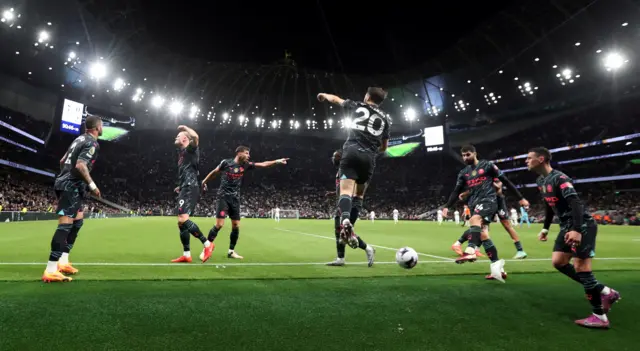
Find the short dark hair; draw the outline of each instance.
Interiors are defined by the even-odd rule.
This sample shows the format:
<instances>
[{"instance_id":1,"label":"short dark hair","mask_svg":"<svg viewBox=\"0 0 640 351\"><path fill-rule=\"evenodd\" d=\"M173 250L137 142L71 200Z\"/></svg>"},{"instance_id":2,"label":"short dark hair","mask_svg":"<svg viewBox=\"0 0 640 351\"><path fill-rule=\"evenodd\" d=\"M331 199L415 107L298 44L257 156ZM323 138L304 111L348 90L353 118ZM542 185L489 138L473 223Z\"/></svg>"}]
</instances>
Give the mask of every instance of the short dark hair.
<instances>
[{"instance_id":1,"label":"short dark hair","mask_svg":"<svg viewBox=\"0 0 640 351\"><path fill-rule=\"evenodd\" d=\"M467 145L462 146L461 151L462 152L470 152L474 153L476 152L476 148L473 145L469 144Z\"/></svg>"},{"instance_id":2,"label":"short dark hair","mask_svg":"<svg viewBox=\"0 0 640 351\"><path fill-rule=\"evenodd\" d=\"M90 115L86 118L85 123L85 129L87 130L96 129L101 122L101 118L99 116L95 115Z\"/></svg>"},{"instance_id":3,"label":"short dark hair","mask_svg":"<svg viewBox=\"0 0 640 351\"><path fill-rule=\"evenodd\" d=\"M342 150L340 149L335 151L334 152L332 155L332 159L331 157L332 162L336 167L339 166L341 157L342 155Z\"/></svg>"},{"instance_id":4,"label":"short dark hair","mask_svg":"<svg viewBox=\"0 0 640 351\"><path fill-rule=\"evenodd\" d=\"M376 104L381 104L386 98L388 93L383 89L379 87L370 87L367 89L367 93L372 101Z\"/></svg>"},{"instance_id":5,"label":"short dark hair","mask_svg":"<svg viewBox=\"0 0 640 351\"><path fill-rule=\"evenodd\" d=\"M532 152L539 156L541 156L545 158L544 162L546 163L550 163L552 156L551 152L546 148L544 147L534 147L529 150L529 152Z\"/></svg>"},{"instance_id":6,"label":"short dark hair","mask_svg":"<svg viewBox=\"0 0 640 351\"><path fill-rule=\"evenodd\" d=\"M241 146L243 145L239 146L235 149L236 154L243 152L251 150L250 149L249 147L245 146Z\"/></svg>"}]
</instances>

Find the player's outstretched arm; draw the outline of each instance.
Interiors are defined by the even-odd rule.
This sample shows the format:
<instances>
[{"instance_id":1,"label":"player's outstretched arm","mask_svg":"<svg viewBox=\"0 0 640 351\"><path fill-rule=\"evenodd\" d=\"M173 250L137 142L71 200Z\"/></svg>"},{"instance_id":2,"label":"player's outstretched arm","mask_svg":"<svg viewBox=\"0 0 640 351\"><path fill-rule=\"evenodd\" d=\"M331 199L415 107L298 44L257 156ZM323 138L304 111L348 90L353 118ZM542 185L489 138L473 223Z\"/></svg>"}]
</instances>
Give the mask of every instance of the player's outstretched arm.
<instances>
[{"instance_id":1,"label":"player's outstretched arm","mask_svg":"<svg viewBox=\"0 0 640 351\"><path fill-rule=\"evenodd\" d=\"M316 98L321 102L327 101L333 104L340 105L342 105L344 101L345 100L335 95L323 93L319 93Z\"/></svg>"},{"instance_id":2,"label":"player's outstretched arm","mask_svg":"<svg viewBox=\"0 0 640 351\"><path fill-rule=\"evenodd\" d=\"M207 174L207 175L202 182L202 187L206 186L206 183L215 178L220 171L220 165L213 170Z\"/></svg>"},{"instance_id":3,"label":"player's outstretched arm","mask_svg":"<svg viewBox=\"0 0 640 351\"><path fill-rule=\"evenodd\" d=\"M182 132L186 132L190 136L193 141L194 145L197 146L199 145L199 137L197 133L191 128L188 127L184 125L180 125L178 128L178 130Z\"/></svg>"},{"instance_id":4,"label":"player's outstretched arm","mask_svg":"<svg viewBox=\"0 0 640 351\"><path fill-rule=\"evenodd\" d=\"M271 167L275 165L282 164L287 164L287 161L290 159L288 158L283 158L275 160L254 163L255 168L266 168Z\"/></svg>"}]
</instances>

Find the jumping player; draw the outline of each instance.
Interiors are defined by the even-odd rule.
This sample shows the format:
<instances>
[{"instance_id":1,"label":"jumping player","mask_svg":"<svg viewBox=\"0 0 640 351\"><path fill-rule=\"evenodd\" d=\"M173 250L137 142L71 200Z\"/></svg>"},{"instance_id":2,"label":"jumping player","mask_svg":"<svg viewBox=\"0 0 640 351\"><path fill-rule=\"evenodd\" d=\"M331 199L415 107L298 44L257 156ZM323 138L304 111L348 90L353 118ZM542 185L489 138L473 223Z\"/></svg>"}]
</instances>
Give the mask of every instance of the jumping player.
<instances>
[{"instance_id":1,"label":"jumping player","mask_svg":"<svg viewBox=\"0 0 640 351\"><path fill-rule=\"evenodd\" d=\"M183 255L170 261L174 263L191 263L192 259L190 249L190 241L191 235L200 240L204 247L203 252L202 263L206 262L210 257L214 248L207 240L199 228L194 222L190 220L190 215L194 213L196 207L200 197L200 187L198 178L199 174L199 136L194 130L181 124L178 128L179 132L175 139L174 143L178 150L178 185L174 191L178 194L177 201L178 225L181 242L183 246Z\"/></svg>"},{"instance_id":2,"label":"jumping player","mask_svg":"<svg viewBox=\"0 0 640 351\"><path fill-rule=\"evenodd\" d=\"M378 153L382 153L388 148L389 132L391 122L386 113L381 110L379 106L386 98L387 92L380 88L374 87L369 87L362 103L350 100L345 100L335 95L320 93L317 97L320 102L326 101L343 107L354 112L357 116L350 125L349 135L344 145L339 169L340 181L340 196L338 204L341 214L341 222L342 226L341 235L348 240L354 241L353 225L350 220L353 194L357 199L362 199L365 193L368 182L372 176L375 168L375 159Z\"/></svg>"},{"instance_id":3,"label":"jumping player","mask_svg":"<svg viewBox=\"0 0 640 351\"><path fill-rule=\"evenodd\" d=\"M498 252L488 234L488 226L497 210L497 195L493 183L493 178L499 178L511 190L517 195L522 206L528 206L528 203L516 188L493 163L485 160L478 160L475 146L470 145L461 147L462 160L468 165L458 174L456 186L443 210L443 215L446 216L448 212L448 207L452 206L458 199L459 195L466 186L470 190L469 204L475 209L470 221L469 238L469 244L463 256L456 259L456 263L474 262L477 258L476 249L482 244L488 257L491 261L491 277L504 283L503 270L505 261L498 258Z\"/></svg>"},{"instance_id":4,"label":"jumping player","mask_svg":"<svg viewBox=\"0 0 640 351\"><path fill-rule=\"evenodd\" d=\"M338 208L336 212L334 219L334 231L336 240L337 258L333 261L327 264L329 266L345 266L345 251L346 243L341 234L341 214ZM359 248L365 251L367 258L369 268L374 264L375 254L375 249L363 241L357 234L356 237L357 241L350 241L349 244L352 249ZM353 202L353 206L351 210L350 219L353 226L354 226L359 217L359 213L362 208L363 198L359 198L355 197ZM342 150L337 150L333 153L332 162L337 169L339 167L342 154ZM336 190L335 192L327 192L327 196L333 196L339 194L340 186L339 171L338 171L335 178Z\"/></svg>"},{"instance_id":5,"label":"jumping player","mask_svg":"<svg viewBox=\"0 0 640 351\"><path fill-rule=\"evenodd\" d=\"M610 324L607 315L612 305L620 299L619 293L597 281L592 271L592 259L595 255L595 248L597 232L597 225L594 219L587 213L572 184L571 178L559 171L552 168L550 164L552 154L545 148L540 147L531 149L528 154L526 161L528 169L540 175L536 182L545 203L546 213L543 229L540 234L540 238L546 240L554 215L558 215L560 222L560 231L555 241L552 257L552 262L555 268L573 280L581 284L592 307L592 315L584 319L576 320L576 324L590 328L609 328ZM570 263L573 257L573 265Z\"/></svg>"},{"instance_id":6,"label":"jumping player","mask_svg":"<svg viewBox=\"0 0 640 351\"><path fill-rule=\"evenodd\" d=\"M100 197L101 193L90 175L90 173L97 158L99 149L98 137L102 135L102 122L99 116L89 115L85 121L85 133L74 140L60 161L61 171L55 179L54 188L58 202L56 210L58 217L58 225L51 242L51 250L48 262L42 277L43 282L69 282L73 279L62 274L75 274L79 271L71 265L68 258L83 224L83 201L87 188L96 196Z\"/></svg>"},{"instance_id":7,"label":"jumping player","mask_svg":"<svg viewBox=\"0 0 640 351\"><path fill-rule=\"evenodd\" d=\"M225 221L225 217L228 215L232 223L232 230L230 236L230 243L227 257L237 259L244 258L235 252L235 247L239 237L240 213L240 190L243 176L245 172L254 168L265 168L280 164L286 165L289 158L283 158L271 161L259 162L255 163L249 161L250 157L250 151L249 147L243 146L236 147L236 154L234 158L224 159L215 169L210 172L202 182L203 189L206 189L207 182L215 178L217 174L222 173L218 194L216 212L216 225L210 230L207 241L212 244L223 226Z\"/></svg>"}]
</instances>

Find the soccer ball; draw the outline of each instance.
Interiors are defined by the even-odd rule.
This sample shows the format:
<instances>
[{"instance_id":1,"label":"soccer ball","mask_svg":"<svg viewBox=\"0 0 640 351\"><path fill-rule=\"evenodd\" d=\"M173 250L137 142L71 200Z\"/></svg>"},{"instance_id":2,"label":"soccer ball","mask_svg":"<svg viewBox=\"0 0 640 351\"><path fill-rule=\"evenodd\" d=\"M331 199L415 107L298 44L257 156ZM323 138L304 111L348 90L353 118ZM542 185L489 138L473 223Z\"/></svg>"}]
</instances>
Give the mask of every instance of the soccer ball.
<instances>
[{"instance_id":1,"label":"soccer ball","mask_svg":"<svg viewBox=\"0 0 640 351\"><path fill-rule=\"evenodd\" d=\"M415 267L418 262L418 256L417 252L413 249L409 247L404 247L399 249L396 253L396 260L399 265L403 268L408 269Z\"/></svg>"}]
</instances>

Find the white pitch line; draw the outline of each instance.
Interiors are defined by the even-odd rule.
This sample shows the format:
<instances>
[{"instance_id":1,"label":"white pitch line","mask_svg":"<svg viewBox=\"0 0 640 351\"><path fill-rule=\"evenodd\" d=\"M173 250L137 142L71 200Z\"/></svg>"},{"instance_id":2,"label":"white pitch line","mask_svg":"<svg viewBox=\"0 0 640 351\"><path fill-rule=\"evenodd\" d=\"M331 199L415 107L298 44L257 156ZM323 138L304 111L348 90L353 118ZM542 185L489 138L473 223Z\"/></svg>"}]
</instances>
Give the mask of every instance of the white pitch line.
<instances>
[{"instance_id":1,"label":"white pitch line","mask_svg":"<svg viewBox=\"0 0 640 351\"><path fill-rule=\"evenodd\" d=\"M91 262L86 263L74 262L74 266L111 266L115 267L124 266L139 266L143 267L150 266L190 267L211 267L215 266L220 267L234 266L243 267L285 266L306 266L325 265L329 262L281 262L245 263L214 263L200 264L160 263L131 263ZM46 265L46 262L0 262L0 266L21 266ZM550 262L551 258L528 258L526 259L506 259L507 262ZM611 257L607 258L595 258L595 260L616 260L640 260L640 257ZM450 264L454 261L430 260L422 260L418 264ZM348 262L347 265L366 265L368 262ZM375 265L380 265L397 264L396 262L375 262ZM476 262L481 262L488 263L488 260L483 259Z\"/></svg>"},{"instance_id":2,"label":"white pitch line","mask_svg":"<svg viewBox=\"0 0 640 351\"><path fill-rule=\"evenodd\" d=\"M331 237L325 236L309 233L301 232L278 228L273 228L280 231L284 231L293 233L303 235L320 238L327 239L335 241L335 237ZM419 256L424 256L444 260L448 262L454 262L455 260L450 258L418 252L417 252ZM393 248L377 245L370 244L370 246L377 248L395 251L399 248Z\"/></svg>"}]
</instances>

